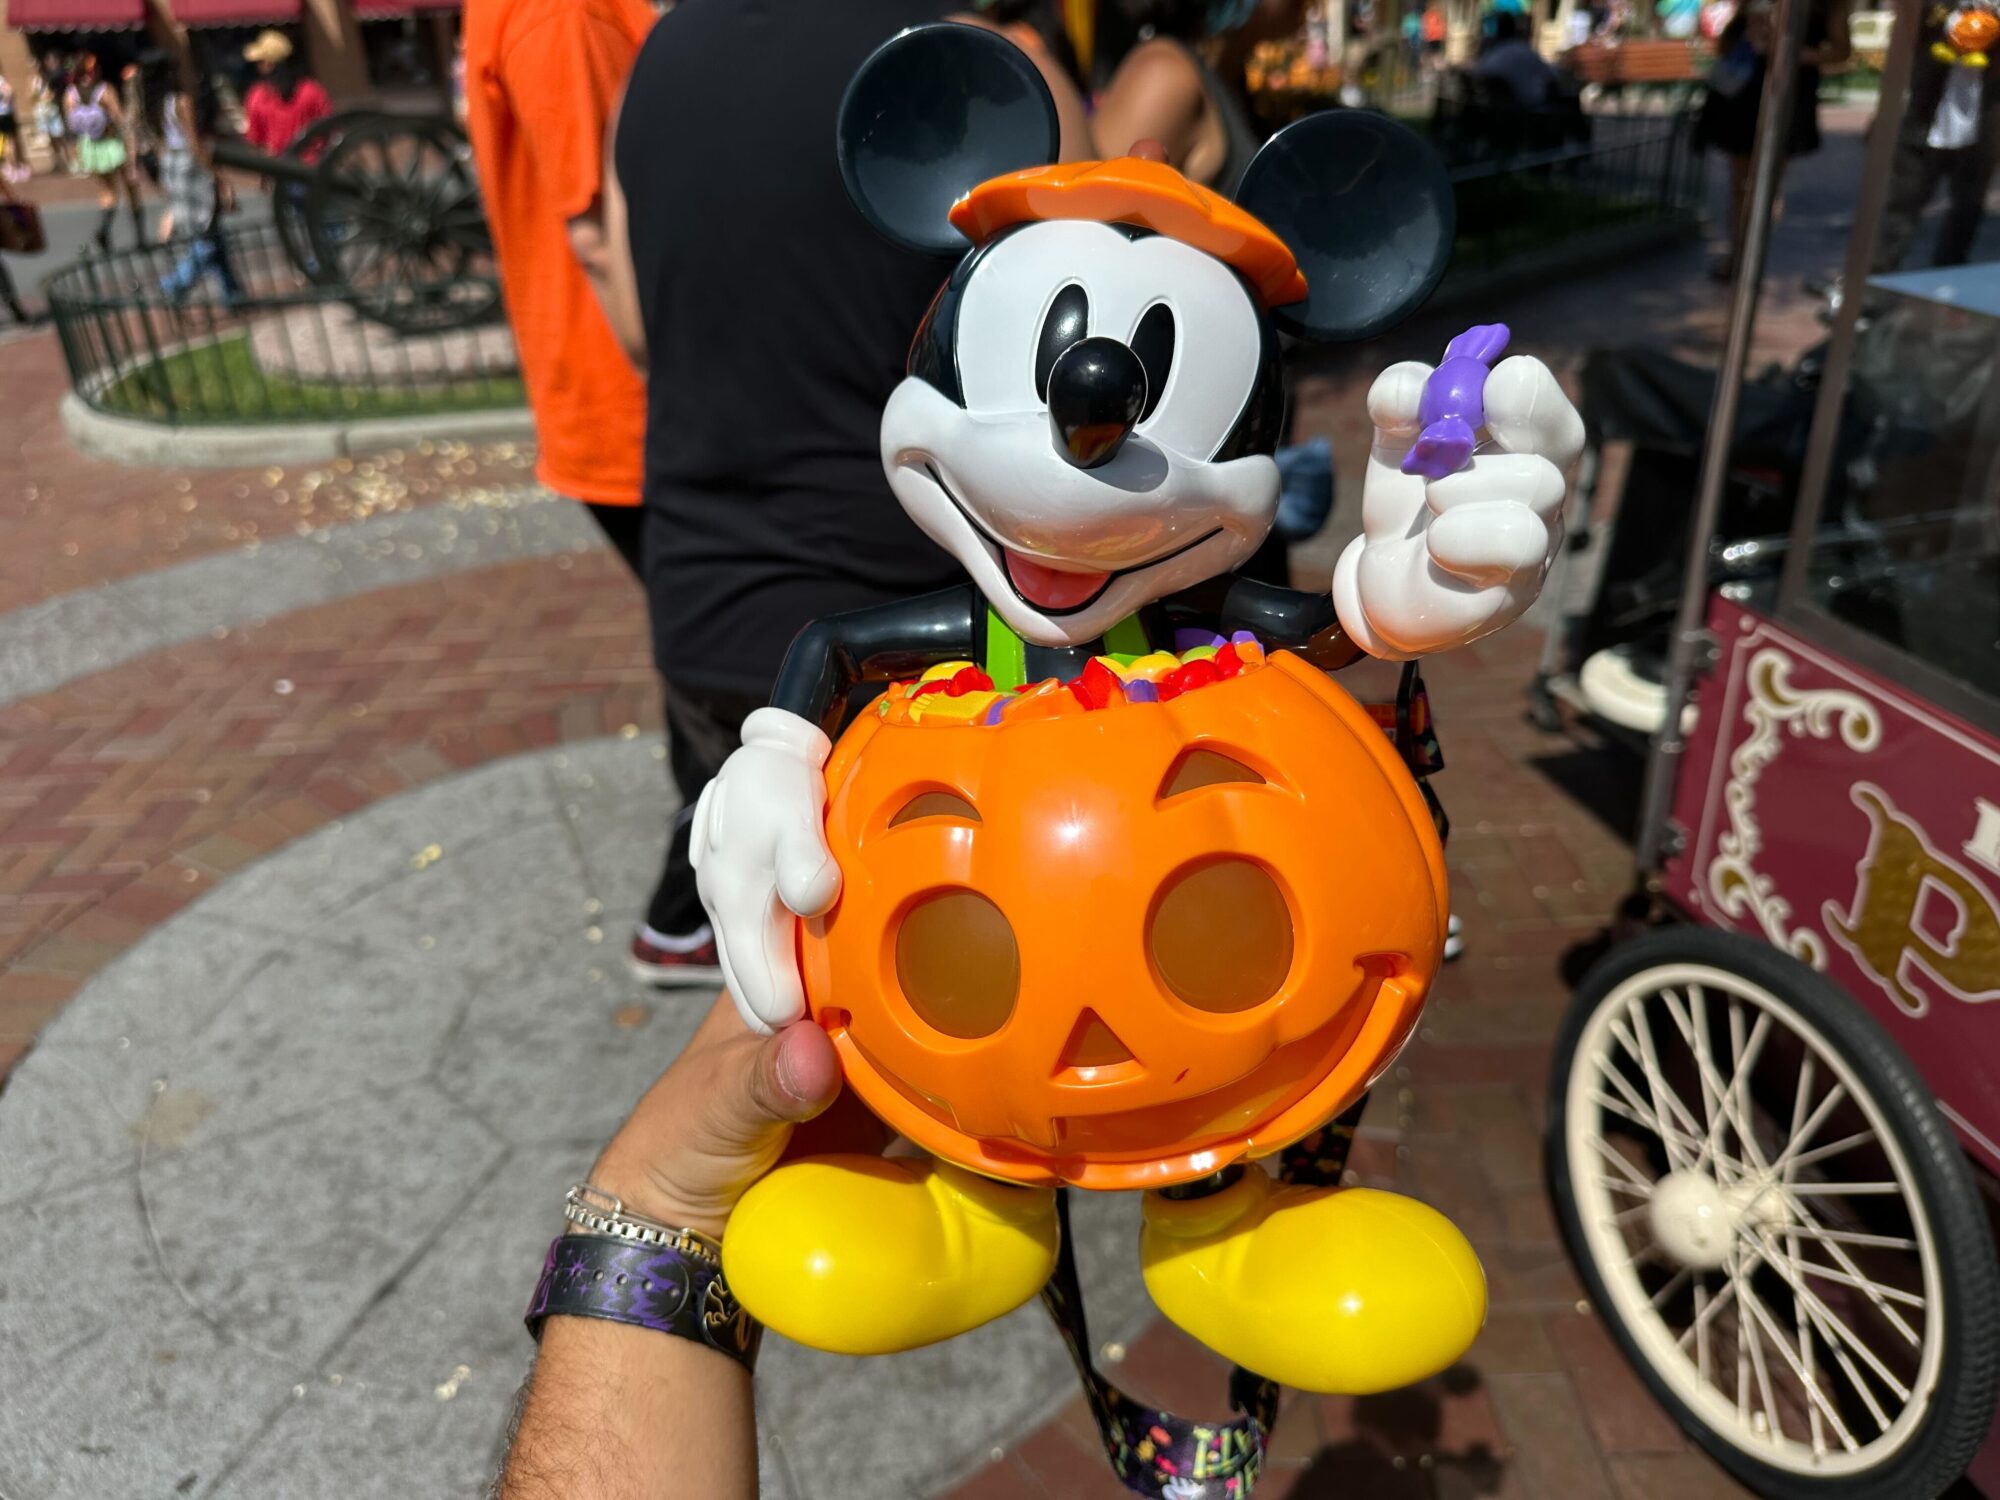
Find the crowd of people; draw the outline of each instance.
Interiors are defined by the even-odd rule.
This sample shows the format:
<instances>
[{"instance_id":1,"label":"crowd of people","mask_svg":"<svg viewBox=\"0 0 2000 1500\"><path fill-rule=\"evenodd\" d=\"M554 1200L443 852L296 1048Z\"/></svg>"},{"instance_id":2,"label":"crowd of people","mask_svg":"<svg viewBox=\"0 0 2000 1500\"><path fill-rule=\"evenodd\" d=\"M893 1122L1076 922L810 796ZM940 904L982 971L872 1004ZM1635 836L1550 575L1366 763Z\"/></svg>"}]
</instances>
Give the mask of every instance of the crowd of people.
<instances>
[{"instance_id":1,"label":"crowd of people","mask_svg":"<svg viewBox=\"0 0 2000 1500\"><path fill-rule=\"evenodd\" d=\"M33 125L46 142L51 168L59 175L89 175L98 185L99 216L89 242L101 254L117 249L119 209L127 211L132 247L173 246L167 269L158 277L160 290L175 301L187 298L203 281L213 281L225 303L237 303L242 292L222 235L224 218L236 205L236 185L217 167L210 147L220 135L234 133L270 155L282 154L310 127L333 112L327 90L295 63L293 44L283 32L270 28L242 49L247 91L209 74L193 74L165 52L150 50L120 69L115 87L94 53L45 55L34 78ZM13 88L0 76L0 197L17 206L32 175ZM0 302L22 324L34 321L0 262ZM148 200L157 195L159 210L153 219Z\"/></svg>"}]
</instances>

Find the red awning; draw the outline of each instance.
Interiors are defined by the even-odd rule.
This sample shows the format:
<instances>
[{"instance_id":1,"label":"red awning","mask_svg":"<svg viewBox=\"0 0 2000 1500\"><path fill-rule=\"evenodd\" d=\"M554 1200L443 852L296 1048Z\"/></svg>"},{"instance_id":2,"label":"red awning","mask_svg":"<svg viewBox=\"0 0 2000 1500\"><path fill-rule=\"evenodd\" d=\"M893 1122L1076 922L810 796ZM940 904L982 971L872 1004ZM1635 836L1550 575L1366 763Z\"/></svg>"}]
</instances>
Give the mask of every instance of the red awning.
<instances>
[{"instance_id":1,"label":"red awning","mask_svg":"<svg viewBox=\"0 0 2000 1500\"><path fill-rule=\"evenodd\" d=\"M139 28L145 24L145 0L6 0L7 21L12 27L22 30L83 30Z\"/></svg>"},{"instance_id":2,"label":"red awning","mask_svg":"<svg viewBox=\"0 0 2000 1500\"><path fill-rule=\"evenodd\" d=\"M174 20L186 27L253 25L271 25L295 23L300 19L301 0L170 0Z\"/></svg>"}]
</instances>

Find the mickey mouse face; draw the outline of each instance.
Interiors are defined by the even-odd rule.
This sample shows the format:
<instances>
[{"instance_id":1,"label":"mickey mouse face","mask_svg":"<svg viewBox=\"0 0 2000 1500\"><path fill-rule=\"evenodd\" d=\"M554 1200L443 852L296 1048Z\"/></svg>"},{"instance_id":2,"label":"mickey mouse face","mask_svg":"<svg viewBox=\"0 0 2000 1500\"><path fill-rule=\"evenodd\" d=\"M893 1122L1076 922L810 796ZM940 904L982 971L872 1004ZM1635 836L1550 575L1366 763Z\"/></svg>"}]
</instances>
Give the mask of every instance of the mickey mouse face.
<instances>
[{"instance_id":1,"label":"mickey mouse face","mask_svg":"<svg viewBox=\"0 0 2000 1500\"><path fill-rule=\"evenodd\" d=\"M1414 134L1380 117L1349 110L1307 117L1269 141L1245 173L1237 206L1193 186L1165 165L1128 160L1039 171L1056 157L1056 111L1030 61L994 33L954 24L905 31L862 65L841 105L840 165L855 205L891 240L962 258L913 345L909 374L884 411L881 454L893 489L917 523L964 565L996 611L1024 638L1049 646L1087 644L1138 608L1240 564L1262 542L1275 512L1282 381L1274 327L1307 339L1361 338L1391 325L1420 304L1441 273L1451 235L1451 188L1434 153Z\"/></svg>"},{"instance_id":2,"label":"mickey mouse face","mask_svg":"<svg viewBox=\"0 0 2000 1500\"><path fill-rule=\"evenodd\" d=\"M895 392L884 414L881 448L893 487L914 520L963 564L1010 626L1050 645L1090 640L1145 603L1237 565L1260 545L1275 512L1278 474L1267 453L1277 425L1269 324L1238 276L1218 260L1168 237L1087 221L1053 221L1013 229L966 260L925 327L909 380ZM1228 458L1223 449L1248 428L1253 439Z\"/></svg>"},{"instance_id":3,"label":"mickey mouse face","mask_svg":"<svg viewBox=\"0 0 2000 1500\"><path fill-rule=\"evenodd\" d=\"M926 336L950 341L961 406L980 415L1047 411L1057 447L1067 461L1088 471L1118 460L1126 436L1198 463L1217 456L1247 410L1269 355L1268 325L1246 288L1230 269L1199 251L1156 234L1088 222L1060 221L1026 226L994 242L961 286L952 327L934 318Z\"/></svg>"}]
</instances>

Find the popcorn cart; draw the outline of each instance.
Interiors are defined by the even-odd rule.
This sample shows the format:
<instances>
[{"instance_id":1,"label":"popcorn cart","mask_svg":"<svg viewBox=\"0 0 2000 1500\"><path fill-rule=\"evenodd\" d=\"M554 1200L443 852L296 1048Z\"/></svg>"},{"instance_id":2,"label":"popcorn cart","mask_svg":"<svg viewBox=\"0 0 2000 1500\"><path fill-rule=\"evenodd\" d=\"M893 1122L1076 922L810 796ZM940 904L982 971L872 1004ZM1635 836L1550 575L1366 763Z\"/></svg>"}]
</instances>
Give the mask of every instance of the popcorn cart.
<instances>
[{"instance_id":1,"label":"popcorn cart","mask_svg":"<svg viewBox=\"0 0 2000 1500\"><path fill-rule=\"evenodd\" d=\"M2000 263L1896 272L1912 218L1897 202L1939 139L1939 113L1982 82L1985 54L1958 41L1991 34L1943 6L1899 5L1832 338L1780 580L1718 583L1708 563L1741 388L1781 144L1806 0L1787 0L1763 108L1751 231L1711 424L1668 678L1668 710L1653 746L1639 843L1642 931L1612 945L1583 977L1556 1044L1546 1151L1551 1192L1567 1246L1609 1331L1662 1406L1723 1466L1758 1494L1786 1497L1933 1497L1965 1478L2000 1495L2000 1441L1992 1434L2000 1359L2000 1288L1992 1210L2000 1194L2000 882Z\"/></svg>"}]
</instances>

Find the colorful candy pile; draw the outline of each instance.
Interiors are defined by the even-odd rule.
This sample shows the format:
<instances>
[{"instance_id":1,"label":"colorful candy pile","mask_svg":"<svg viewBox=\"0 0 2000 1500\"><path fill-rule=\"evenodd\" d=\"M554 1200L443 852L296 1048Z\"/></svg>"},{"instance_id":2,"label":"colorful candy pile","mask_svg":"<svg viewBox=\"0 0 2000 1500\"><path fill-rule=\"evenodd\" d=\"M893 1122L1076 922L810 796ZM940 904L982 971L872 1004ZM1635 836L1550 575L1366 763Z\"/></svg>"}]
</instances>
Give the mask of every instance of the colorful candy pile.
<instances>
[{"instance_id":1,"label":"colorful candy pile","mask_svg":"<svg viewBox=\"0 0 2000 1500\"><path fill-rule=\"evenodd\" d=\"M1176 631L1176 652L1156 651L1143 655L1117 654L1093 657L1080 675L1067 681L1052 677L1024 685L1010 693L996 689L988 674L972 662L956 661L934 665L917 680L894 683L877 703L877 710L887 722L941 726L1013 723L1138 704L1162 702L1262 667L1266 659L1262 644L1247 630L1226 637L1205 631Z\"/></svg>"}]
</instances>

